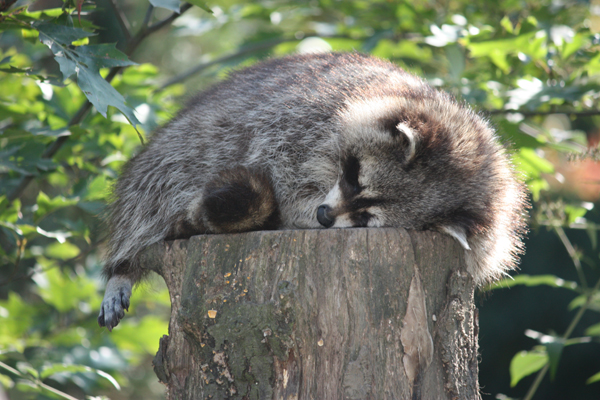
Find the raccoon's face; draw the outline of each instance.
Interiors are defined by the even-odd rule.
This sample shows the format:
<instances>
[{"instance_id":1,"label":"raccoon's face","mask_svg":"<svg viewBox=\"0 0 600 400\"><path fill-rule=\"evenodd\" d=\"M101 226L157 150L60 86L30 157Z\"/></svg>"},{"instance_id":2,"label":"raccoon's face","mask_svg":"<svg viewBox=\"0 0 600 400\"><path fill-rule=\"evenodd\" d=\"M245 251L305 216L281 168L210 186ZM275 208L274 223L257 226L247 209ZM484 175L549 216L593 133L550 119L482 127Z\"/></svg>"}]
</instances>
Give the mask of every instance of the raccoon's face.
<instances>
[{"instance_id":1,"label":"raccoon's face","mask_svg":"<svg viewBox=\"0 0 600 400\"><path fill-rule=\"evenodd\" d=\"M443 120L453 114L444 111L428 109L431 105L417 103L407 107L407 99L379 100L353 104L342 117L344 127L340 158L340 177L316 211L317 220L325 227L370 227L391 226L422 230L435 229L447 232L458 239L465 248L469 247L467 239L470 235L485 228L488 224L486 208L490 198L482 197L491 190L486 190L484 151L469 142L455 142L457 137L465 138L464 134L458 135L453 129L473 130L475 136L478 129L488 129L486 125L462 120L457 123ZM465 119L473 114L455 116ZM460 107L453 103L452 108L461 111Z\"/></svg>"}]
</instances>

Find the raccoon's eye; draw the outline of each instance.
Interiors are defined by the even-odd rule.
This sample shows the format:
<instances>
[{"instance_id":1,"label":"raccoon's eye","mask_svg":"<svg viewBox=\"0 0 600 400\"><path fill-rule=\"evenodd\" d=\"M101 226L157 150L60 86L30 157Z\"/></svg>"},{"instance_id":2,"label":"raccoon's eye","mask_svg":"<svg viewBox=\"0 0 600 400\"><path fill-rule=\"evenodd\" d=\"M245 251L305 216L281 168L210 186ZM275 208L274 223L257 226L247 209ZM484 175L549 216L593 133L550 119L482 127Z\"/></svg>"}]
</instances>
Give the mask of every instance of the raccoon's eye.
<instances>
[{"instance_id":1,"label":"raccoon's eye","mask_svg":"<svg viewBox=\"0 0 600 400\"><path fill-rule=\"evenodd\" d=\"M343 179L350 187L354 194L359 193L361 189L359 182L360 163L358 159L354 156L349 156L346 160L344 164L343 173Z\"/></svg>"}]
</instances>

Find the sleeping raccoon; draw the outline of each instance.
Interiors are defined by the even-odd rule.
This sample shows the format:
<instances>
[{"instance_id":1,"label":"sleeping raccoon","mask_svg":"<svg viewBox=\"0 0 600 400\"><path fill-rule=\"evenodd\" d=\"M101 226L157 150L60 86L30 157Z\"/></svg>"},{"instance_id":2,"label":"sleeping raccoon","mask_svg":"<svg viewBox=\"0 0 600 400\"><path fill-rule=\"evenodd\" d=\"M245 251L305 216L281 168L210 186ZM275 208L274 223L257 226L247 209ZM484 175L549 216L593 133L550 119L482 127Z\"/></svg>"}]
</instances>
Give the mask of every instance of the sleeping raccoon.
<instances>
[{"instance_id":1,"label":"sleeping raccoon","mask_svg":"<svg viewBox=\"0 0 600 400\"><path fill-rule=\"evenodd\" d=\"M507 155L488 122L444 92L437 91L418 78L385 61L358 54L299 55L267 61L241 71L197 96L171 121L155 133L142 151L127 163L115 189L115 199L110 208L110 240L105 272L108 282L98 321L112 331L128 308L132 287L145 274L136 257L143 248L158 241L207 233L223 233L270 229L392 226L418 230L435 229L455 237L465 249L467 267L478 285L490 282L514 268L522 248L526 202L522 185L516 180Z\"/></svg>"}]
</instances>

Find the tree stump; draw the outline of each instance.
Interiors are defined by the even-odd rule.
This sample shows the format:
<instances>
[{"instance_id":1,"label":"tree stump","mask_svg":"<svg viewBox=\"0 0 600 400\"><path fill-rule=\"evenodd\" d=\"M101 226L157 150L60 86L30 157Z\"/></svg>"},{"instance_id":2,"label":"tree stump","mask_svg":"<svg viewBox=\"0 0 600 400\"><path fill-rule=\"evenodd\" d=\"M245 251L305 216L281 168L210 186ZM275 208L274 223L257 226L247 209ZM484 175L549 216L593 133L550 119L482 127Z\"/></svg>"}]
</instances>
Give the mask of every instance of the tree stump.
<instances>
[{"instance_id":1,"label":"tree stump","mask_svg":"<svg viewBox=\"0 0 600 400\"><path fill-rule=\"evenodd\" d=\"M168 336L163 336L154 364L156 374L167 386L169 399L479 399L477 350L478 319L473 300L474 283L464 266L464 250L451 237L433 232L419 232L388 228L271 231L226 235L207 235L153 245L144 252L141 263L165 278L171 296L172 310Z\"/></svg>"}]
</instances>

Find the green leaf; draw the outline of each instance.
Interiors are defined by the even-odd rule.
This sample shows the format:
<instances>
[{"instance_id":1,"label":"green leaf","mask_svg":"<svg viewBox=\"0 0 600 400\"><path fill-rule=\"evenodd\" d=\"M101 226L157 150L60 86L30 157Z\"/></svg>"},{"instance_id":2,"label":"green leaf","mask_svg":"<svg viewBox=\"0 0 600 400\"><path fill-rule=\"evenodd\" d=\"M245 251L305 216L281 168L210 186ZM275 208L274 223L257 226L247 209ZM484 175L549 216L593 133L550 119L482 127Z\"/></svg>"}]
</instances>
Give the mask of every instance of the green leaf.
<instances>
[{"instance_id":1,"label":"green leaf","mask_svg":"<svg viewBox=\"0 0 600 400\"><path fill-rule=\"evenodd\" d=\"M180 12L180 1L178 0L149 0L151 4L155 7L158 7L167 9L175 12L178 13Z\"/></svg>"},{"instance_id":2,"label":"green leaf","mask_svg":"<svg viewBox=\"0 0 600 400\"><path fill-rule=\"evenodd\" d=\"M8 389L12 388L14 386L14 382L13 381L9 376L2 374L0 374L0 387L2 387Z\"/></svg>"},{"instance_id":3,"label":"green leaf","mask_svg":"<svg viewBox=\"0 0 600 400\"><path fill-rule=\"evenodd\" d=\"M377 46L370 52L375 56L383 58L403 58L417 60L421 62L428 62L432 57L432 52L430 47L419 47L416 43L409 41L403 41L397 42L387 39L383 39L378 42ZM327 39L328 43L332 44L332 39ZM353 44L353 48L357 48L357 44Z\"/></svg>"},{"instance_id":4,"label":"green leaf","mask_svg":"<svg viewBox=\"0 0 600 400\"><path fill-rule=\"evenodd\" d=\"M116 389L120 390L120 386L116 380L109 374L101 370L82 365L55 364L51 364L43 368L40 375L41 379L45 379L55 374L61 373L62 374L67 373L71 374L76 373L84 373L89 372L94 373L108 380Z\"/></svg>"},{"instance_id":5,"label":"green leaf","mask_svg":"<svg viewBox=\"0 0 600 400\"><path fill-rule=\"evenodd\" d=\"M500 24L508 33L512 34L514 33L514 29L509 17L508 16L504 16L500 22Z\"/></svg>"},{"instance_id":6,"label":"green leaf","mask_svg":"<svg viewBox=\"0 0 600 400\"><path fill-rule=\"evenodd\" d=\"M585 335L592 336L600 336L600 323L589 326L585 331Z\"/></svg>"},{"instance_id":7,"label":"green leaf","mask_svg":"<svg viewBox=\"0 0 600 400\"><path fill-rule=\"evenodd\" d=\"M111 339L117 344L120 349L132 351L136 353L145 352L149 354L155 354L158 348L159 339L164 335L168 333L168 323L159 317L148 315L143 318L137 323L131 318L123 321L111 334Z\"/></svg>"},{"instance_id":8,"label":"green leaf","mask_svg":"<svg viewBox=\"0 0 600 400\"><path fill-rule=\"evenodd\" d=\"M60 259L63 260L67 260L75 257L80 254L80 249L76 246L68 242L58 243L60 242L54 242L46 247L44 252L47 257Z\"/></svg>"},{"instance_id":9,"label":"green leaf","mask_svg":"<svg viewBox=\"0 0 600 400\"><path fill-rule=\"evenodd\" d=\"M44 192L40 191L37 198L37 209L34 214L34 220L38 221L49 214L61 208L70 206L75 205L79 202L79 198L68 199L62 196L57 196L51 199L47 196Z\"/></svg>"},{"instance_id":10,"label":"green leaf","mask_svg":"<svg viewBox=\"0 0 600 400\"><path fill-rule=\"evenodd\" d=\"M35 22L32 26L40 32L40 41L50 47L58 43L65 45L68 45L79 39L96 35L95 33L86 31L82 29L62 25L43 22Z\"/></svg>"},{"instance_id":11,"label":"green leaf","mask_svg":"<svg viewBox=\"0 0 600 400\"><path fill-rule=\"evenodd\" d=\"M80 302L90 301L94 300L97 296L95 285L87 277L77 276L61 272L59 268L48 268L45 272L38 273L33 276L34 281L38 284L38 290L40 295L47 303L52 305L60 312L65 312L79 309ZM37 261L44 262L39 257ZM53 265L46 262L49 267Z\"/></svg>"},{"instance_id":12,"label":"green leaf","mask_svg":"<svg viewBox=\"0 0 600 400\"><path fill-rule=\"evenodd\" d=\"M112 45L105 44L75 47L71 47L70 43L77 38L92 35L80 29L59 25L40 23L33 26L40 31L40 41L48 46L53 53L65 80L73 75L77 75L77 83L88 99L102 115L106 118L108 105L113 106L122 112L132 125L136 126L139 122L135 116L133 109L127 106L122 95L100 75L100 68L109 67L133 65L134 63L128 60L124 54L119 51Z\"/></svg>"},{"instance_id":13,"label":"green leaf","mask_svg":"<svg viewBox=\"0 0 600 400\"><path fill-rule=\"evenodd\" d=\"M570 42L565 41L562 46L561 54L561 58L564 60L570 57L574 53L581 48L587 44L589 40L587 34L577 33Z\"/></svg>"},{"instance_id":14,"label":"green leaf","mask_svg":"<svg viewBox=\"0 0 600 400\"><path fill-rule=\"evenodd\" d=\"M518 169L525 173L528 179L539 178L544 173L548 174L554 172L554 168L553 164L537 154L534 149L528 148L522 148L514 155L513 160Z\"/></svg>"},{"instance_id":15,"label":"green leaf","mask_svg":"<svg viewBox=\"0 0 600 400\"><path fill-rule=\"evenodd\" d=\"M572 310L582 306L586 303L587 299L587 294L582 294L574 299L569 303L568 310ZM597 292L592 295L588 308L595 311L600 312L600 292Z\"/></svg>"},{"instance_id":16,"label":"green leaf","mask_svg":"<svg viewBox=\"0 0 600 400\"><path fill-rule=\"evenodd\" d=\"M202 0L187 0L187 2L196 6L211 14L213 14L213 13L212 9L208 6L206 2Z\"/></svg>"},{"instance_id":17,"label":"green leaf","mask_svg":"<svg viewBox=\"0 0 600 400\"><path fill-rule=\"evenodd\" d=\"M138 65L135 63L128 59L127 56L116 48L116 44L100 44L96 45L77 46L77 54L86 62L87 66L94 66L95 69L116 67L123 66Z\"/></svg>"},{"instance_id":18,"label":"green leaf","mask_svg":"<svg viewBox=\"0 0 600 400\"><path fill-rule=\"evenodd\" d=\"M133 109L125 105L125 100L121 94L96 72L83 67L78 74L78 85L90 101L103 116L106 117L107 109L109 105L114 106L122 112L132 125L136 126L140 123L135 116Z\"/></svg>"},{"instance_id":19,"label":"green leaf","mask_svg":"<svg viewBox=\"0 0 600 400\"><path fill-rule=\"evenodd\" d=\"M589 384L600 381L600 371L589 378L588 379L586 382L586 384Z\"/></svg>"},{"instance_id":20,"label":"green leaf","mask_svg":"<svg viewBox=\"0 0 600 400\"><path fill-rule=\"evenodd\" d=\"M544 30L538 32L531 32L525 33L513 38L470 43L466 45L472 57L476 58L481 57L489 57L493 63L505 73L510 72L510 65L507 60L507 55L517 55L519 52L525 54L533 60L541 60L545 59L547 52L545 45L546 40Z\"/></svg>"},{"instance_id":21,"label":"green leaf","mask_svg":"<svg viewBox=\"0 0 600 400\"><path fill-rule=\"evenodd\" d=\"M89 184L87 188L87 192L85 195L85 199L88 201L99 200L106 199L110 192L110 182L105 175L99 175L94 178Z\"/></svg>"},{"instance_id":22,"label":"green leaf","mask_svg":"<svg viewBox=\"0 0 600 400\"><path fill-rule=\"evenodd\" d=\"M14 292L10 291L8 294L8 299L0 301L0 348L9 346L13 346L20 350L24 347L27 333L34 325L37 314L40 310L39 306L27 303L18 295Z\"/></svg>"},{"instance_id":23,"label":"green leaf","mask_svg":"<svg viewBox=\"0 0 600 400\"><path fill-rule=\"evenodd\" d=\"M548 363L548 356L544 348L544 351L539 350L529 351L522 351L516 354L511 361L510 368L511 382L510 386L513 387L523 378L538 371Z\"/></svg>"},{"instance_id":24,"label":"green leaf","mask_svg":"<svg viewBox=\"0 0 600 400\"><path fill-rule=\"evenodd\" d=\"M572 281L566 281L559 277L552 275L534 275L520 274L512 278L507 278L494 283L485 289L489 290L507 288L522 285L530 287L544 285L552 287L563 288L574 290L576 290L578 286L576 282Z\"/></svg>"},{"instance_id":25,"label":"green leaf","mask_svg":"<svg viewBox=\"0 0 600 400\"><path fill-rule=\"evenodd\" d=\"M21 203L19 199L17 199L11 203L9 207L8 202L5 196L0 196L0 221L4 221L13 223L17 222L19 218L19 214L21 211Z\"/></svg>"},{"instance_id":26,"label":"green leaf","mask_svg":"<svg viewBox=\"0 0 600 400\"><path fill-rule=\"evenodd\" d=\"M546 350L548 355L550 367L550 376L552 381L554 380L558 366L559 361L564 347L564 341L560 338L555 338L556 340L546 343L545 344Z\"/></svg>"},{"instance_id":27,"label":"green leaf","mask_svg":"<svg viewBox=\"0 0 600 400\"><path fill-rule=\"evenodd\" d=\"M587 208L570 205L568 205L568 204L564 206L564 210L567 215L568 219L568 223L571 224L575 222L578 218L582 218L586 214L588 210L586 209Z\"/></svg>"},{"instance_id":28,"label":"green leaf","mask_svg":"<svg viewBox=\"0 0 600 400\"><path fill-rule=\"evenodd\" d=\"M40 75L32 73L33 70L30 68L18 68L11 65L9 68L4 68L0 69L0 72L6 73L19 74L24 74L24 75L33 77L40 81L44 81L47 79L46 78Z\"/></svg>"}]
</instances>

